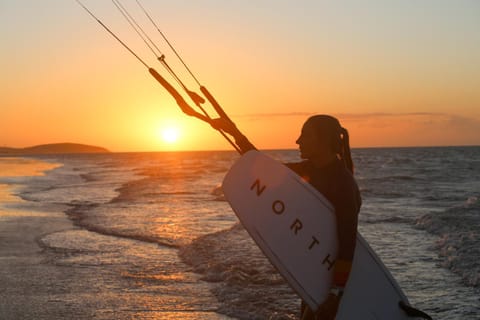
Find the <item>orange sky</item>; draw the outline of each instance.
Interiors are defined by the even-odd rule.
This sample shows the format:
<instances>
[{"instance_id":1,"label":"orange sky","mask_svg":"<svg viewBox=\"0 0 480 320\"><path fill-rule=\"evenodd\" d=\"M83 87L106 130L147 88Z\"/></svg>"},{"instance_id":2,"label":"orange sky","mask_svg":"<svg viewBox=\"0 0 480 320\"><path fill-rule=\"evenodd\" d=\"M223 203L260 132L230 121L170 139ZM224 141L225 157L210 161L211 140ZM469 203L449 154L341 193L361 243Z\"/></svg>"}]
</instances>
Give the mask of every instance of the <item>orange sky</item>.
<instances>
[{"instance_id":1,"label":"orange sky","mask_svg":"<svg viewBox=\"0 0 480 320\"><path fill-rule=\"evenodd\" d=\"M293 148L303 122L310 114L323 113L336 115L349 130L353 147L381 146L480 145L480 3L475 1L401 1L395 3L373 0L359 3L352 1L306 1L299 7L295 1L228 2L211 0L184 4L175 1L160 4L152 0L142 0L162 30L174 44L202 83L208 87L236 123L259 148ZM232 149L223 139L207 125L183 115L170 97L141 64L122 47L73 1L26 1L0 1L0 36L2 47L0 54L0 146L22 147L51 142L74 142L99 145L114 151L138 151ZM165 76L165 72L109 1L83 1L93 11L143 58ZM198 90L158 34L143 16L137 15L167 57L167 62L179 73L190 88ZM176 127L180 135L177 142L169 144L162 139L161 132L165 127ZM124 4L136 13L135 1L123 0Z\"/></svg>"}]
</instances>

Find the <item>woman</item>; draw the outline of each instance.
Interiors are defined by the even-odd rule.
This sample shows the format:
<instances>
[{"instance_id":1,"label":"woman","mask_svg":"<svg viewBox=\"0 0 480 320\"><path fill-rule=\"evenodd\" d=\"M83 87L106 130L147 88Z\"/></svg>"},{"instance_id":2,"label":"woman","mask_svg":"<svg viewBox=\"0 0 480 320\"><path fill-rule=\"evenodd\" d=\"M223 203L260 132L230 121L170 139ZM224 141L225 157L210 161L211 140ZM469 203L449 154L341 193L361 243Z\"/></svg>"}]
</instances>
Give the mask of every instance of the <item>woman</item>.
<instances>
[{"instance_id":1,"label":"woman","mask_svg":"<svg viewBox=\"0 0 480 320\"><path fill-rule=\"evenodd\" d=\"M297 141L303 161L295 163L287 163L286 165L317 189L321 193L334 205L337 221L339 252L334 268L334 281L328 297L324 303L314 312L303 303L301 309L302 319L319 319L323 320L334 319L350 272L355 248L358 217L361 204L361 199L358 187L353 176L353 165L351 157L348 132L340 124L336 118L326 115L316 115L309 118L302 127L301 134ZM220 129L234 137L237 144L243 152L256 148L248 140L236 127L232 122L219 119L215 119L212 124L216 129Z\"/></svg>"}]
</instances>

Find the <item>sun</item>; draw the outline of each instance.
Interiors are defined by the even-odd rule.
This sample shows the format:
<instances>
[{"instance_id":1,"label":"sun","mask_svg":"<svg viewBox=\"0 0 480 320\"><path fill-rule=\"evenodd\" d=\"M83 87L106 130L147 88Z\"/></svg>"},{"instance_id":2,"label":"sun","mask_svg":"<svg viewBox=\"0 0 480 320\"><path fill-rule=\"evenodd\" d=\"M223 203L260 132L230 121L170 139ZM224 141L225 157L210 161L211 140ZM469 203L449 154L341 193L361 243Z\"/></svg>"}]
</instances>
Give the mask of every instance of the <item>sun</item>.
<instances>
[{"instance_id":1,"label":"sun","mask_svg":"<svg viewBox=\"0 0 480 320\"><path fill-rule=\"evenodd\" d=\"M163 141L169 144L173 144L173 143L177 142L180 136L180 132L178 128L176 127L171 126L169 127L163 128L161 131L161 137Z\"/></svg>"}]
</instances>

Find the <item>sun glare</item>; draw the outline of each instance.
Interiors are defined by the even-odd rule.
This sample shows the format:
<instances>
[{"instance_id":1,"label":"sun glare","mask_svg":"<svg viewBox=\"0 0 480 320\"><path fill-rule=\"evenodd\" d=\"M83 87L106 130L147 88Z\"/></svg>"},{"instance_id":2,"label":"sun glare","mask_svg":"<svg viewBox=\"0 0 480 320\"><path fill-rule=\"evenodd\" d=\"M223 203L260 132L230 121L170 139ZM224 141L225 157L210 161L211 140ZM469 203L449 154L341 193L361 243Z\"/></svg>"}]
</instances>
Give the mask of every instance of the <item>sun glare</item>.
<instances>
[{"instance_id":1,"label":"sun glare","mask_svg":"<svg viewBox=\"0 0 480 320\"><path fill-rule=\"evenodd\" d=\"M178 128L174 127L169 127L162 129L161 134L162 140L167 143L172 144L178 141L180 134Z\"/></svg>"}]
</instances>

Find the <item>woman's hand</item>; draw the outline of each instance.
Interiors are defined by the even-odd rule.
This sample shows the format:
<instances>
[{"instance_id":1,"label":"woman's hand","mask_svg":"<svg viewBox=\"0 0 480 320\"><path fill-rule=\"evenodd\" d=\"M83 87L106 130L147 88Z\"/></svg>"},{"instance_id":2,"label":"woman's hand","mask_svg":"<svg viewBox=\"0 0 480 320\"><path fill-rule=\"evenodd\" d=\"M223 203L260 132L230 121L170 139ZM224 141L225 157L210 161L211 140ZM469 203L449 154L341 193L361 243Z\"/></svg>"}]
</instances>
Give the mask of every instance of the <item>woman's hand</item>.
<instances>
[{"instance_id":1,"label":"woman's hand","mask_svg":"<svg viewBox=\"0 0 480 320\"><path fill-rule=\"evenodd\" d=\"M209 121L211 125L214 129L223 131L224 132L229 134L235 138L243 134L241 134L241 133L233 122L227 119L221 118L215 118L217 119L212 119Z\"/></svg>"},{"instance_id":2,"label":"woman's hand","mask_svg":"<svg viewBox=\"0 0 480 320\"><path fill-rule=\"evenodd\" d=\"M235 143L238 148L237 150L242 154L243 154L251 150L257 150L255 146L245 137L231 120L223 118L218 118L214 119L209 119L209 122L214 129L219 130L230 135L235 139Z\"/></svg>"}]
</instances>

